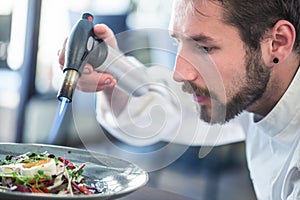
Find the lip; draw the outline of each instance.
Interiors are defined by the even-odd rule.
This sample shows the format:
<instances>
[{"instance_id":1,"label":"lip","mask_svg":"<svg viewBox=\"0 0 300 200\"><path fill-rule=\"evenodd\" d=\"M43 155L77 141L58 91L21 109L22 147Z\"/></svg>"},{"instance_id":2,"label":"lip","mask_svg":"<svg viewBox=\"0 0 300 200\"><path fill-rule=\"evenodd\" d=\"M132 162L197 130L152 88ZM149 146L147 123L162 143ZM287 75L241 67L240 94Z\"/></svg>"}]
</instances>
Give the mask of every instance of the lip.
<instances>
[{"instance_id":1,"label":"lip","mask_svg":"<svg viewBox=\"0 0 300 200\"><path fill-rule=\"evenodd\" d=\"M206 96L202 96L194 94L193 97L194 101L198 103L203 104L210 102L210 98Z\"/></svg>"}]
</instances>

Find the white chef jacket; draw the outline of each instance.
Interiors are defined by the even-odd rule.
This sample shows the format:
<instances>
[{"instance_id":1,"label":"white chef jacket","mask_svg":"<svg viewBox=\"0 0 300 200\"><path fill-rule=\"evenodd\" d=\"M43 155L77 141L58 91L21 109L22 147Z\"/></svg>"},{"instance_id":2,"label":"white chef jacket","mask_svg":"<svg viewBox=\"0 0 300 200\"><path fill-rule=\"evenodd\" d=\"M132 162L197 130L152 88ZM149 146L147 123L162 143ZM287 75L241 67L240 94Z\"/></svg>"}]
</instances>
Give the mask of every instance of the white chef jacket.
<instances>
[{"instance_id":1,"label":"white chef jacket","mask_svg":"<svg viewBox=\"0 0 300 200\"><path fill-rule=\"evenodd\" d=\"M250 119L246 138L246 154L251 177L258 199L265 200L275 200L279 199L290 200L300 200L300 173L299 169L300 165L300 145L299 141L300 135L300 103L299 99L300 95L300 73L298 69L297 74L286 92L278 103L266 117L256 123L254 121L254 116Z\"/></svg>"},{"instance_id":2,"label":"white chef jacket","mask_svg":"<svg viewBox=\"0 0 300 200\"><path fill-rule=\"evenodd\" d=\"M139 146L150 145L160 141L164 141L188 145L201 145L216 146L246 140L246 152L248 165L253 183L258 199L263 200L275 200L279 199L292 200L300 199L300 146L299 142L300 132L300 104L299 100L300 92L300 72L297 73L289 88L279 102L268 115L258 122L254 122L254 116L246 112L237 117L224 125L210 125L200 120L198 115L194 107L195 103L193 102L192 97L181 90L181 84L173 81L171 69L162 67L150 67L147 71L150 77L154 77L153 80L164 85L165 91L160 91L166 95L159 94L155 92L150 92L140 97L133 97L129 100L127 105L118 116L113 115L111 108L103 93L99 92L97 96L96 110L98 122L111 134L117 138L129 144Z\"/></svg>"},{"instance_id":3,"label":"white chef jacket","mask_svg":"<svg viewBox=\"0 0 300 200\"><path fill-rule=\"evenodd\" d=\"M98 122L111 134L122 141L131 145L140 146L150 145L160 141L164 141L187 145L204 145L213 146L231 143L245 140L245 133L240 123L241 119L248 118L244 114L223 126L219 125L209 125L199 119L199 115L196 111L192 96L182 91L181 84L174 81L172 77L173 73L171 69L164 67L154 67L147 68L147 72L152 81L154 81L160 92L150 92L140 97L131 97L126 106L120 115L116 116L112 114L112 110L103 93L99 92L97 96L96 110Z\"/></svg>"}]
</instances>

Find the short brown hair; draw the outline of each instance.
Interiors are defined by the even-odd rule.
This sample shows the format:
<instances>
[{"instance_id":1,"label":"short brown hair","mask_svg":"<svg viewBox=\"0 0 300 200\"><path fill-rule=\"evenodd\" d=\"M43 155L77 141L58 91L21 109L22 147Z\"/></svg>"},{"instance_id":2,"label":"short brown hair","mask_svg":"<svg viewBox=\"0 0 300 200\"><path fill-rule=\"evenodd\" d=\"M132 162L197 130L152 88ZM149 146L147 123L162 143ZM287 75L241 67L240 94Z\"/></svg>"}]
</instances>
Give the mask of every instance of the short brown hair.
<instances>
[{"instance_id":1,"label":"short brown hair","mask_svg":"<svg viewBox=\"0 0 300 200\"><path fill-rule=\"evenodd\" d=\"M260 48L259 44L267 30L271 29L275 24L278 20L286 20L290 22L294 27L296 31L296 40L294 45L294 49L300 56L300 29L299 25L300 21L300 0L216 0L221 2L224 9L224 17L225 23L230 24L238 28L241 38L250 48L258 49Z\"/></svg>"}]
</instances>

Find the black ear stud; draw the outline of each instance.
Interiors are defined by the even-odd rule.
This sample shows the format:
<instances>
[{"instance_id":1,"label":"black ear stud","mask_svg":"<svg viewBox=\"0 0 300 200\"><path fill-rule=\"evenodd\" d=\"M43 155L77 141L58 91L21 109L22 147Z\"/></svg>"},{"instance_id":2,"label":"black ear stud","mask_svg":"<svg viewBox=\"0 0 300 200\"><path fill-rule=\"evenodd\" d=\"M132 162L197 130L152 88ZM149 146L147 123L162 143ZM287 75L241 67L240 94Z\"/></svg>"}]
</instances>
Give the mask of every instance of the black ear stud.
<instances>
[{"instance_id":1,"label":"black ear stud","mask_svg":"<svg viewBox=\"0 0 300 200\"><path fill-rule=\"evenodd\" d=\"M273 60L273 63L277 64L279 61L279 59L275 57Z\"/></svg>"}]
</instances>

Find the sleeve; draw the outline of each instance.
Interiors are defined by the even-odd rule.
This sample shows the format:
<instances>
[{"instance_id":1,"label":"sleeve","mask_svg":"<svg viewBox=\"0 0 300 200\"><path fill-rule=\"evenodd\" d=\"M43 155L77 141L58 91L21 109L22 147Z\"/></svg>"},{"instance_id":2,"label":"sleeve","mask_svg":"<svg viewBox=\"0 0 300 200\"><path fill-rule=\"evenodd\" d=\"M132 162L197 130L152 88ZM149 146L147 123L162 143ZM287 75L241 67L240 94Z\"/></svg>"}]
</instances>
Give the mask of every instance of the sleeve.
<instances>
[{"instance_id":1,"label":"sleeve","mask_svg":"<svg viewBox=\"0 0 300 200\"><path fill-rule=\"evenodd\" d=\"M210 125L200 120L194 106L193 98L188 94L183 92L181 88L181 84L173 81L172 74L172 70L164 67L151 67L146 70L150 77L155 77L152 84L152 88L150 92L140 97L129 97L128 101L126 105L118 116L114 115L109 104L101 91L97 95L97 99L96 110L98 122L111 134L122 141L135 146L141 146L150 145L160 141L170 142L187 145L207 145L212 146L226 144L241 141L245 139L245 135L239 119L234 120L224 126L218 125Z\"/></svg>"},{"instance_id":2,"label":"sleeve","mask_svg":"<svg viewBox=\"0 0 300 200\"><path fill-rule=\"evenodd\" d=\"M299 156L300 147L299 142L296 142L296 144L298 144L297 148L295 148L287 173L286 177L285 177L282 189L282 199L291 200L293 200L300 199L300 154Z\"/></svg>"}]
</instances>

